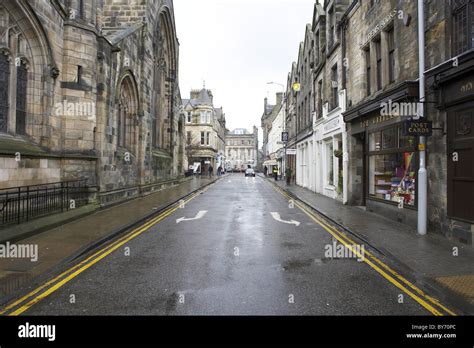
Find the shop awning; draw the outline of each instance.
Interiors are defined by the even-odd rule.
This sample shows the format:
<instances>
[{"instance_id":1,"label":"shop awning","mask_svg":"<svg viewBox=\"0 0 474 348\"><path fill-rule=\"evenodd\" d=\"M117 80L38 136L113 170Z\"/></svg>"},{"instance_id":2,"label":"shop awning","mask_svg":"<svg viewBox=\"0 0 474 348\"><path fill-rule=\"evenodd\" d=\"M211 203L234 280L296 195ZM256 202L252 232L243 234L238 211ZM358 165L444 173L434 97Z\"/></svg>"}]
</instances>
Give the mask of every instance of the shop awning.
<instances>
[{"instance_id":1,"label":"shop awning","mask_svg":"<svg viewBox=\"0 0 474 348\"><path fill-rule=\"evenodd\" d=\"M277 166L278 164L279 163L275 160L270 160L266 161L262 164L265 166Z\"/></svg>"}]
</instances>

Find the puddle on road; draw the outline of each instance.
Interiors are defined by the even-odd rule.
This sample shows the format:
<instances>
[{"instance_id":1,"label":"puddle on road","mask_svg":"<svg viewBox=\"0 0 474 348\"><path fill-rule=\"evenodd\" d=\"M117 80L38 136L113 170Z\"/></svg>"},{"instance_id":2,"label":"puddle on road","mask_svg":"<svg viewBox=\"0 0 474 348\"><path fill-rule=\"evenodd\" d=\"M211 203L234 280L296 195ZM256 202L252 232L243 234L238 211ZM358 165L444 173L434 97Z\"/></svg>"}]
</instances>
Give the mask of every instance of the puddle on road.
<instances>
[{"instance_id":1,"label":"puddle on road","mask_svg":"<svg viewBox=\"0 0 474 348\"><path fill-rule=\"evenodd\" d=\"M15 292L32 279L32 277L29 273L23 272L13 272L7 271L5 272L0 272L0 297L6 296L11 294Z\"/></svg>"},{"instance_id":2,"label":"puddle on road","mask_svg":"<svg viewBox=\"0 0 474 348\"><path fill-rule=\"evenodd\" d=\"M305 260L290 260L283 263L282 266L283 270L287 271L291 271L298 270L311 266L314 262L314 260L312 259L309 259Z\"/></svg>"},{"instance_id":3,"label":"puddle on road","mask_svg":"<svg viewBox=\"0 0 474 348\"><path fill-rule=\"evenodd\" d=\"M298 249L303 247L303 245L299 243L284 242L286 243L282 243L281 246L289 249Z\"/></svg>"},{"instance_id":4,"label":"puddle on road","mask_svg":"<svg viewBox=\"0 0 474 348\"><path fill-rule=\"evenodd\" d=\"M313 266L322 266L330 262L335 261L343 261L354 262L352 261L358 262L357 259L341 258L324 258L322 259L315 259L293 260L289 260L281 264L281 268L285 271L296 271L304 269ZM297 244L295 243L287 243L290 244Z\"/></svg>"}]
</instances>

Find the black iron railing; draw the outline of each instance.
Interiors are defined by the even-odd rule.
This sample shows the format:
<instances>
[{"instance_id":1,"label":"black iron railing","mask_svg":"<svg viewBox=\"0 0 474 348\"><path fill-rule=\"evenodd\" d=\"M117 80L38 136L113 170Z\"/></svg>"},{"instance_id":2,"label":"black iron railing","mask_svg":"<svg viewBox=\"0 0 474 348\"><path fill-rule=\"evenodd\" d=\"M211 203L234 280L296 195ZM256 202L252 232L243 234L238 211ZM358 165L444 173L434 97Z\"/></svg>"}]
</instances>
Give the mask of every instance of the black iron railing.
<instances>
[{"instance_id":1,"label":"black iron railing","mask_svg":"<svg viewBox=\"0 0 474 348\"><path fill-rule=\"evenodd\" d=\"M47 215L70 210L87 204L88 200L88 189L86 180L80 181L71 181L32 186L27 186L3 189L0 190L0 226L12 224L17 224Z\"/></svg>"}]
</instances>

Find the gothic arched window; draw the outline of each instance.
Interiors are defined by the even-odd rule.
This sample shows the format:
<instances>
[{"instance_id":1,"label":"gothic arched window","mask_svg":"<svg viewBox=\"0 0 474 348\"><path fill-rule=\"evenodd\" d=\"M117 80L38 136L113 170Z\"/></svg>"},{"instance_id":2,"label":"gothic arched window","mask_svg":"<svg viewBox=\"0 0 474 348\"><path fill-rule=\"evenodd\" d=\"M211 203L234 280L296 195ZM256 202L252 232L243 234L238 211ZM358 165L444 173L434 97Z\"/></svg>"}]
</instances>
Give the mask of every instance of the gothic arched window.
<instances>
[{"instance_id":1,"label":"gothic arched window","mask_svg":"<svg viewBox=\"0 0 474 348\"><path fill-rule=\"evenodd\" d=\"M26 128L27 100L27 93L28 73L26 65L22 61L17 68L17 82L16 105L16 134L26 135Z\"/></svg>"},{"instance_id":2,"label":"gothic arched window","mask_svg":"<svg viewBox=\"0 0 474 348\"><path fill-rule=\"evenodd\" d=\"M120 91L118 103L117 123L118 133L118 146L133 151L133 149L136 144L135 133L136 135L135 122L137 115L137 104L138 106L137 95L132 80L130 76L126 76L122 81L120 87Z\"/></svg>"},{"instance_id":3,"label":"gothic arched window","mask_svg":"<svg viewBox=\"0 0 474 348\"><path fill-rule=\"evenodd\" d=\"M10 64L7 56L3 54L0 54L0 132L6 132L8 127L8 120L9 106L8 102L9 98L9 91L10 69Z\"/></svg>"}]
</instances>

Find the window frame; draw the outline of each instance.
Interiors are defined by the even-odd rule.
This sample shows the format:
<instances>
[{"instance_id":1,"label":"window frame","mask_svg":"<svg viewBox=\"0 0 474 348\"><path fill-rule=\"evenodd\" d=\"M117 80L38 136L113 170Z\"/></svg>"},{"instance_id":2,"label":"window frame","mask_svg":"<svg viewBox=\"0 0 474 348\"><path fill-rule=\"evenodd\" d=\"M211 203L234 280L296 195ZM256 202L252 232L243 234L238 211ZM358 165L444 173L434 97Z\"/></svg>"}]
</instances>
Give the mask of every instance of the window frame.
<instances>
[{"instance_id":1,"label":"window frame","mask_svg":"<svg viewBox=\"0 0 474 348\"><path fill-rule=\"evenodd\" d=\"M387 30L386 35L387 39L388 61L388 73L389 83L392 83L396 81L395 72L396 65L395 52L396 48L395 47L395 32L393 27L391 27L391 28Z\"/></svg>"},{"instance_id":2,"label":"window frame","mask_svg":"<svg viewBox=\"0 0 474 348\"><path fill-rule=\"evenodd\" d=\"M383 82L382 78L383 72L383 67L382 46L382 42L380 37L379 37L374 40L375 53L376 63L376 83L377 91L380 91L383 87Z\"/></svg>"},{"instance_id":3,"label":"window frame","mask_svg":"<svg viewBox=\"0 0 474 348\"><path fill-rule=\"evenodd\" d=\"M338 65L336 62L331 68L331 110L332 110L336 109L339 105L339 97L338 99L339 90L338 73L339 75L338 69ZM336 87L334 87L334 82L336 82Z\"/></svg>"},{"instance_id":4,"label":"window frame","mask_svg":"<svg viewBox=\"0 0 474 348\"><path fill-rule=\"evenodd\" d=\"M379 198L370 193L370 178L372 169L370 158L376 156L394 155L408 153L413 153L414 155L413 162L414 160L415 184L415 200L413 205L404 205L405 208L416 210L417 209L418 195L418 174L419 164L417 147L418 143L415 137L411 146L401 146L402 130L402 125L398 123L389 126L377 129L371 130L367 132L367 151L366 155L367 161L366 195L367 199L393 205L398 205L397 202ZM394 128L397 128L397 146L383 150L383 133ZM380 150L371 150L370 147L371 135L381 132L381 139Z\"/></svg>"},{"instance_id":5,"label":"window frame","mask_svg":"<svg viewBox=\"0 0 474 348\"><path fill-rule=\"evenodd\" d=\"M368 97L372 94L372 80L371 82L372 74L371 54L370 44L364 51L365 56L366 72L366 91Z\"/></svg>"},{"instance_id":6,"label":"window frame","mask_svg":"<svg viewBox=\"0 0 474 348\"><path fill-rule=\"evenodd\" d=\"M455 0L453 0L452 5L451 11L452 29L452 55L457 56L473 48L474 48L474 1L472 0L468 0L463 4L459 5L459 3ZM460 31L457 25L456 16L462 14L465 10L465 25L464 32ZM463 36L465 36L465 42L462 42L462 39L458 39Z\"/></svg>"}]
</instances>

